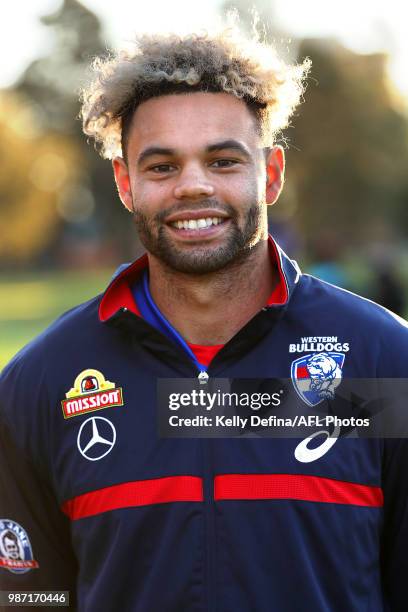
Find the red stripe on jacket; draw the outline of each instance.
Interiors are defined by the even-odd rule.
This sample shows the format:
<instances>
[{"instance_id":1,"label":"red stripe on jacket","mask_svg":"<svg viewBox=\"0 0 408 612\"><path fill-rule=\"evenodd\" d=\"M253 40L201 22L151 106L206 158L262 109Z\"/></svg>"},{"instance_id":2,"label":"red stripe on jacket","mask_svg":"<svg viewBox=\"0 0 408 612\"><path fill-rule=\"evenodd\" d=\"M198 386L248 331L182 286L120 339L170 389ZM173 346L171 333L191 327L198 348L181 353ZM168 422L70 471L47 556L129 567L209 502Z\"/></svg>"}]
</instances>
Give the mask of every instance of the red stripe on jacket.
<instances>
[{"instance_id":1,"label":"red stripe on jacket","mask_svg":"<svg viewBox=\"0 0 408 612\"><path fill-rule=\"evenodd\" d=\"M122 508L174 502L198 502L203 501L203 487L201 478L193 476L171 476L155 479L129 482L115 485L80 495L64 503L62 509L71 520L75 520L99 514L104 512Z\"/></svg>"},{"instance_id":2,"label":"red stripe on jacket","mask_svg":"<svg viewBox=\"0 0 408 612\"><path fill-rule=\"evenodd\" d=\"M381 488L367 485L308 475L284 474L229 474L216 476L214 484L214 497L216 501L227 500L283 499L287 499L364 506L379 507L383 506L383 493Z\"/></svg>"},{"instance_id":3,"label":"red stripe on jacket","mask_svg":"<svg viewBox=\"0 0 408 612\"><path fill-rule=\"evenodd\" d=\"M214 501L233 500L251 500L284 499L374 507L381 507L383 503L383 493L380 487L372 486L308 475L278 474L229 474L214 476ZM174 502L204 502L202 478L193 476L171 476L162 478L124 483L85 493L65 502L61 508L73 521L116 509Z\"/></svg>"}]
</instances>

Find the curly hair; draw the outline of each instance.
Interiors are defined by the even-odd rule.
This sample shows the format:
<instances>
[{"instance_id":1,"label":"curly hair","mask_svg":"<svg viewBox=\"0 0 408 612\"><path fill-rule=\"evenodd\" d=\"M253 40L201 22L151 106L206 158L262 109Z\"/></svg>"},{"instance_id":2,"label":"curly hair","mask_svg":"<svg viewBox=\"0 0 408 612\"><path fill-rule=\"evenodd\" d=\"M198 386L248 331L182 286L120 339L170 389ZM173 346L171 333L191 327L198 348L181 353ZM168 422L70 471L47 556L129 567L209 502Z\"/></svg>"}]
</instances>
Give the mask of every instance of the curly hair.
<instances>
[{"instance_id":1,"label":"curly hair","mask_svg":"<svg viewBox=\"0 0 408 612\"><path fill-rule=\"evenodd\" d=\"M304 91L305 78L310 68L310 60L306 59L300 64L288 65L278 58L273 48L255 37L251 40L244 38L236 28L228 28L214 35L206 33L181 36L174 34L139 35L132 50L124 50L95 59L92 65L93 77L88 85L81 92L83 131L89 136L93 137L103 157L110 158L121 154L126 158L127 137L134 112L141 103L151 98L168 94L192 92L226 92L244 100L257 119L257 124L265 147L271 146L279 132L289 124L289 120Z\"/></svg>"}]
</instances>

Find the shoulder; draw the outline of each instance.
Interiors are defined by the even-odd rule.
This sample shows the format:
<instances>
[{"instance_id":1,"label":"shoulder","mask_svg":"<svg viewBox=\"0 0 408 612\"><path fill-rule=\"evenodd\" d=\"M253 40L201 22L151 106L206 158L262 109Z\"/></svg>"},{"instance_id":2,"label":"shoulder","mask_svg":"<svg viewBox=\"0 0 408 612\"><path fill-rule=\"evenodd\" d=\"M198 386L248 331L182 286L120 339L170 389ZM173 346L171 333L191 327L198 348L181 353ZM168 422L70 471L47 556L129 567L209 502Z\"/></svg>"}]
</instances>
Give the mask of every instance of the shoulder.
<instances>
[{"instance_id":1,"label":"shoulder","mask_svg":"<svg viewBox=\"0 0 408 612\"><path fill-rule=\"evenodd\" d=\"M20 350L4 368L0 375L0 415L7 421L9 413L13 412L13 419L16 414L16 409L27 414L34 405L44 406L48 403L49 390L52 389L71 356L75 354L80 354L84 346L92 342L90 338L96 338L102 331L104 327L98 320L98 308L100 295L63 314L40 334Z\"/></svg>"},{"instance_id":2,"label":"shoulder","mask_svg":"<svg viewBox=\"0 0 408 612\"><path fill-rule=\"evenodd\" d=\"M20 369L26 364L39 366L42 362L49 362L52 358L55 352L59 352L61 357L68 345L80 340L82 335L91 330L98 322L97 317L98 307L101 295L96 297L65 312L52 323L42 332L21 349L5 367L1 373L1 379L8 374L11 370Z\"/></svg>"},{"instance_id":3,"label":"shoulder","mask_svg":"<svg viewBox=\"0 0 408 612\"><path fill-rule=\"evenodd\" d=\"M396 376L400 365L408 363L408 322L399 316L373 301L304 273L296 298L298 313L307 320L314 321L318 320L320 325L325 324L331 328L335 327L355 341L361 348L361 354L369 358L369 353L374 356L377 363L381 363L384 368L382 376Z\"/></svg>"},{"instance_id":4,"label":"shoulder","mask_svg":"<svg viewBox=\"0 0 408 612\"><path fill-rule=\"evenodd\" d=\"M317 306L320 304L331 308L336 312L346 314L358 318L364 318L369 323L374 323L382 325L394 327L401 330L408 330L408 322L396 314L377 303L369 299L356 294L350 291L326 282L308 274L302 274L303 284L303 296L307 293L313 305Z\"/></svg>"}]
</instances>

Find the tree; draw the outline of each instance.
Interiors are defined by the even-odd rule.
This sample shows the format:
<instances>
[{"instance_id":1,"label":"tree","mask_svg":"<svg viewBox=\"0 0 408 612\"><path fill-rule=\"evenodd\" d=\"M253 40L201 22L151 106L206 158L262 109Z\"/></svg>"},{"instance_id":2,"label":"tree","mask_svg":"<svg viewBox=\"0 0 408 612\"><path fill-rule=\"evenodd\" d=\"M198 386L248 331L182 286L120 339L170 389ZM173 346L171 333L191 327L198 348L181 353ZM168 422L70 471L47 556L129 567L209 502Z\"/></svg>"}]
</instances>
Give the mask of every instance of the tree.
<instances>
[{"instance_id":1,"label":"tree","mask_svg":"<svg viewBox=\"0 0 408 612\"><path fill-rule=\"evenodd\" d=\"M42 21L54 36L54 47L48 56L37 59L30 64L15 86L16 92L30 103L39 128L45 134L68 138L76 152L77 171L74 178L59 191L60 206L56 210L55 226L59 227L48 247L56 256L62 245L68 244L71 252L80 251L80 244L92 244L95 252L95 258L101 260L106 253L118 260L129 259L134 251L135 234L127 212L120 204L112 178L112 172L109 162L102 160L84 138L78 116L80 109L78 99L79 90L85 79L92 57L106 53L100 21L96 15L76 0L64 0L61 6L55 13L43 17Z\"/></svg>"},{"instance_id":2,"label":"tree","mask_svg":"<svg viewBox=\"0 0 408 612\"><path fill-rule=\"evenodd\" d=\"M322 231L335 228L336 234L356 248L366 239L381 238L380 234L406 237L407 229L400 226L399 220L402 200L407 189L407 168L408 158L406 118L394 108L386 77L386 56L382 54L360 55L346 49L334 41L309 40L303 42L299 51L301 58L308 56L312 58L313 70L303 105L293 122L294 130L288 132L294 146L288 151L288 163L299 203L297 220L306 236L308 245L312 248Z\"/></svg>"},{"instance_id":3,"label":"tree","mask_svg":"<svg viewBox=\"0 0 408 612\"><path fill-rule=\"evenodd\" d=\"M2 92L0 96L0 179L0 259L5 269L13 265L28 265L46 248L58 229L58 194L68 184L78 180L78 172L76 162L78 152L70 139L54 133L43 133L36 128L32 110L29 102L16 94Z\"/></svg>"}]
</instances>

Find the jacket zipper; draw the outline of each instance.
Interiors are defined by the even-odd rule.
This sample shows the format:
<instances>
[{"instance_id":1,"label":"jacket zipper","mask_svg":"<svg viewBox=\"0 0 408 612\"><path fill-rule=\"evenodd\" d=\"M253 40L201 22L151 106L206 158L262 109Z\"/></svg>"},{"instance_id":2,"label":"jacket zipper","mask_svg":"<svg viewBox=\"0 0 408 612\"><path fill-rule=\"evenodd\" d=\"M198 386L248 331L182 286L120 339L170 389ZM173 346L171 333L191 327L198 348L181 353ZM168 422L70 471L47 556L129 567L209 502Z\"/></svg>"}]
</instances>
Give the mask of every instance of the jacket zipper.
<instances>
[{"instance_id":1,"label":"jacket zipper","mask_svg":"<svg viewBox=\"0 0 408 612\"><path fill-rule=\"evenodd\" d=\"M215 573L215 517L214 494L214 478L212 469L211 452L211 440L207 439L199 440L202 451L203 475L204 517L204 533L205 567L204 572L205 578L204 583L205 587L208 612L216 612ZM150 293L148 285L148 278L145 274L143 279L145 294L150 307L166 330L168 335L181 347L190 358L198 373L197 376L200 385L208 384L209 379L209 375L206 367L198 361L195 354L185 340L163 315L154 302Z\"/></svg>"},{"instance_id":2,"label":"jacket zipper","mask_svg":"<svg viewBox=\"0 0 408 612\"><path fill-rule=\"evenodd\" d=\"M151 310L155 315L157 319L166 330L169 337L173 339L188 355L198 370L198 379L201 384L206 384L209 378L209 376L204 365L199 363L194 353L182 336L171 324L161 312L155 303L150 293L149 287L148 274L143 274L143 282L144 294Z\"/></svg>"},{"instance_id":3,"label":"jacket zipper","mask_svg":"<svg viewBox=\"0 0 408 612\"><path fill-rule=\"evenodd\" d=\"M203 369L199 371L198 378L200 384L205 384L208 382L209 378L208 372L204 369Z\"/></svg>"},{"instance_id":4,"label":"jacket zipper","mask_svg":"<svg viewBox=\"0 0 408 612\"><path fill-rule=\"evenodd\" d=\"M216 612L216 578L215 545L216 541L215 526L214 483L214 477L212 467L211 450L212 440L203 438L201 441L202 446L203 468L204 509L205 557L205 579L207 606L206 608L208 612Z\"/></svg>"}]
</instances>

